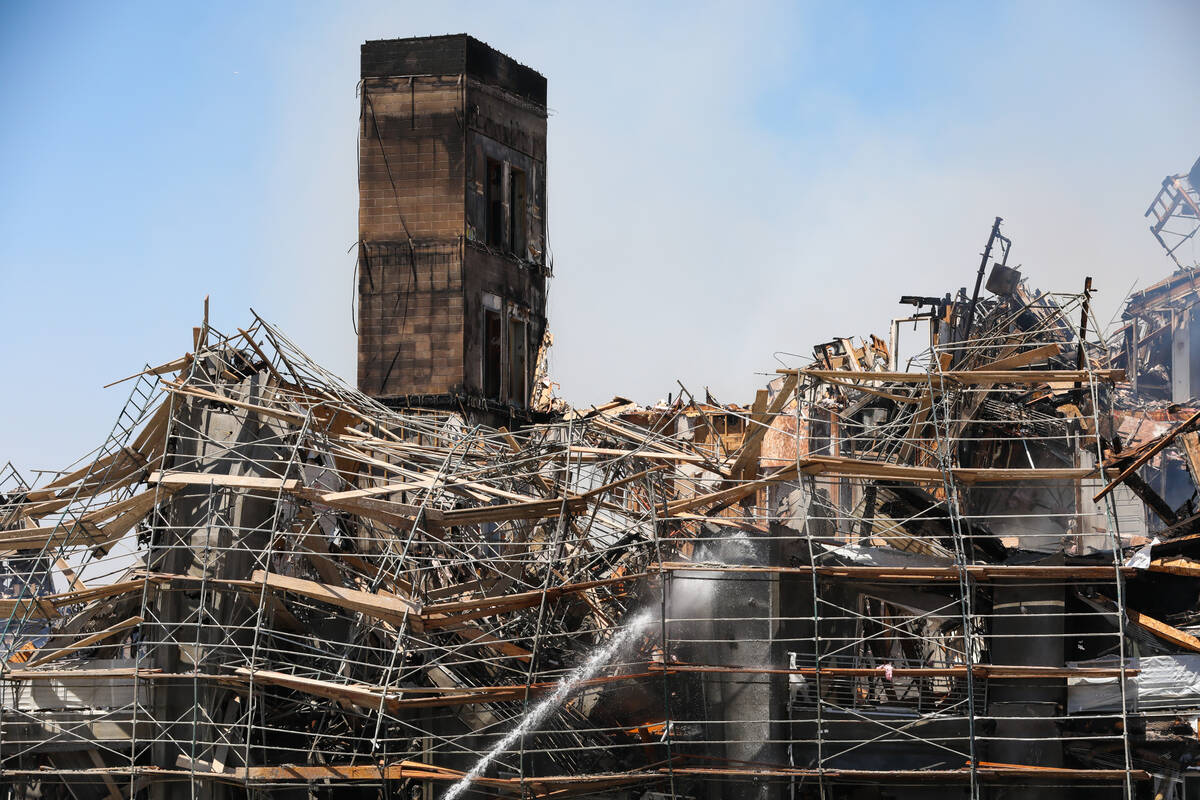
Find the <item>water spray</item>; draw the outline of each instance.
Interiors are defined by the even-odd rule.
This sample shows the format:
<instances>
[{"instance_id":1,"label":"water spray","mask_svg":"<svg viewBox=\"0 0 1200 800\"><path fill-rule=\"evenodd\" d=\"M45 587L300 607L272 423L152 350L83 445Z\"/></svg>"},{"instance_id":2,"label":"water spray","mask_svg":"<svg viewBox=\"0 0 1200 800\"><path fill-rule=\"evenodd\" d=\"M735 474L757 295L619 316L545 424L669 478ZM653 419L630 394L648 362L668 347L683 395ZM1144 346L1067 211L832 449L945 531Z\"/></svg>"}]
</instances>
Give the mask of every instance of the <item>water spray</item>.
<instances>
[{"instance_id":1,"label":"water spray","mask_svg":"<svg viewBox=\"0 0 1200 800\"><path fill-rule=\"evenodd\" d=\"M624 629L598 650L585 662L559 681L553 693L529 710L522 720L449 789L443 800L454 800L466 790L500 754L509 748L519 737L538 726L565 701L579 684L590 679L613 658L615 654L654 619L653 611L646 610L633 617Z\"/></svg>"}]
</instances>

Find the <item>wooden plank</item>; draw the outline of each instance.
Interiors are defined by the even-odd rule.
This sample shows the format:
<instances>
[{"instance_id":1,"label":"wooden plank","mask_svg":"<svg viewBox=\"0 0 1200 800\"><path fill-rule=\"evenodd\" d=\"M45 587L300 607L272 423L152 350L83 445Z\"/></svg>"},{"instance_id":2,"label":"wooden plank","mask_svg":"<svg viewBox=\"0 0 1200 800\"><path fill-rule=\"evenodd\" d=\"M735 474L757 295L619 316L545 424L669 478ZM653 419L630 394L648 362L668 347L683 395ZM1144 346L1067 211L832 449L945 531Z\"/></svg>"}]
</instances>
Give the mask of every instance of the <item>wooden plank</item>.
<instances>
[{"instance_id":1,"label":"wooden plank","mask_svg":"<svg viewBox=\"0 0 1200 800\"><path fill-rule=\"evenodd\" d=\"M868 581L957 581L959 577L959 566L890 567L868 566L798 566L794 567L723 565L688 562L662 562L647 566L647 573L676 571L781 574L811 574L814 570L818 576ZM1015 579L1056 581L1065 580L1082 580L1094 582L1110 582L1116 580L1118 571L1126 578L1135 576L1140 571L1131 567L1046 565L1012 566L968 565L962 569L975 580L986 581Z\"/></svg>"},{"instance_id":2,"label":"wooden plank","mask_svg":"<svg viewBox=\"0 0 1200 800\"><path fill-rule=\"evenodd\" d=\"M533 479L547 495L555 495L555 490L540 473L539 469L541 462L538 462L538 466L534 467ZM518 454L522 451L519 443L504 426L497 429L513 453Z\"/></svg>"},{"instance_id":3,"label":"wooden plank","mask_svg":"<svg viewBox=\"0 0 1200 800\"><path fill-rule=\"evenodd\" d=\"M1194 432L1181 434L1180 439L1188 465L1194 486L1200 487L1200 433Z\"/></svg>"},{"instance_id":4,"label":"wooden plank","mask_svg":"<svg viewBox=\"0 0 1200 800\"><path fill-rule=\"evenodd\" d=\"M988 678L1027 679L1102 677L1137 676L1141 670L1096 667L1013 666L1005 665L974 664L969 669L966 665L949 667L894 667L890 673L896 677L966 677L968 670L976 677ZM650 664L650 669L658 674L688 673L745 674L799 675L811 677L818 676L877 677L883 674L882 668L823 667L801 667L792 669L682 664L674 664L667 667L657 664Z\"/></svg>"},{"instance_id":5,"label":"wooden plank","mask_svg":"<svg viewBox=\"0 0 1200 800\"><path fill-rule=\"evenodd\" d=\"M792 399L798 380L798 375L792 373L787 376L779 391L757 426L746 433L737 458L727 471L730 476L736 476L746 472L752 463L756 463L762 439L770 428L770 424L783 410Z\"/></svg>"},{"instance_id":6,"label":"wooden plank","mask_svg":"<svg viewBox=\"0 0 1200 800\"><path fill-rule=\"evenodd\" d=\"M145 578L92 587L79 590L22 599L6 598L0 599L0 614L8 615L25 612L32 607L31 616L44 619L54 618L61 614L61 609L141 590L145 584Z\"/></svg>"},{"instance_id":7,"label":"wooden plank","mask_svg":"<svg viewBox=\"0 0 1200 800\"><path fill-rule=\"evenodd\" d=\"M69 591L84 591L88 588L79 577L75 570L66 560L61 557L55 557L55 565L63 576L67 579L68 583Z\"/></svg>"},{"instance_id":8,"label":"wooden plank","mask_svg":"<svg viewBox=\"0 0 1200 800\"><path fill-rule=\"evenodd\" d=\"M118 787L112 776L106 773L102 773L102 779L108 792L108 800L124 800L124 795ZM107 765L97 750L90 747L87 751L89 757L95 767L103 769Z\"/></svg>"},{"instance_id":9,"label":"wooden plank","mask_svg":"<svg viewBox=\"0 0 1200 800\"><path fill-rule=\"evenodd\" d=\"M457 781L464 775L460 772L428 763L410 761L402 761L384 766L372 764L356 764L257 766L239 769L235 773L251 781L261 781L269 783L284 781L357 781L413 779L424 780ZM472 781L478 785L511 786L509 779L477 777Z\"/></svg>"},{"instance_id":10,"label":"wooden plank","mask_svg":"<svg viewBox=\"0 0 1200 800\"><path fill-rule=\"evenodd\" d=\"M146 375L160 376L166 374L179 371L192 362L193 355L189 353L174 360L156 367L151 368L117 380L103 386L102 388L109 388L132 379Z\"/></svg>"},{"instance_id":11,"label":"wooden plank","mask_svg":"<svg viewBox=\"0 0 1200 800\"><path fill-rule=\"evenodd\" d=\"M1026 366L1060 354L1063 350L1060 344L1047 344L1030 350L990 362L970 371L1004 371Z\"/></svg>"},{"instance_id":12,"label":"wooden plank","mask_svg":"<svg viewBox=\"0 0 1200 800\"><path fill-rule=\"evenodd\" d=\"M60 616L59 611L47 599L45 595L40 597L10 598L0 598L0 615L9 616L17 616L32 619L52 619Z\"/></svg>"},{"instance_id":13,"label":"wooden plank","mask_svg":"<svg viewBox=\"0 0 1200 800\"><path fill-rule=\"evenodd\" d=\"M593 406L579 414L580 418L588 418L606 413L625 406L633 405L634 401L616 395L612 400L597 406Z\"/></svg>"},{"instance_id":14,"label":"wooden plank","mask_svg":"<svg viewBox=\"0 0 1200 800\"><path fill-rule=\"evenodd\" d=\"M890 462L874 461L837 456L813 455L800 458L797 462L802 473L815 475L827 475L833 477L857 477L918 482L939 482L944 478L941 470L937 468L894 464ZM967 483L991 483L1017 481L1058 480L1079 480L1096 475L1095 468L971 468L959 467L951 469L951 478Z\"/></svg>"},{"instance_id":15,"label":"wooden plank","mask_svg":"<svg viewBox=\"0 0 1200 800\"><path fill-rule=\"evenodd\" d=\"M710 460L702 456L679 453L661 452L649 449L604 448L572 445L565 451L572 455L578 454L588 456L610 456L616 458L640 458L650 460L659 460L671 462L693 463L706 464Z\"/></svg>"},{"instance_id":16,"label":"wooden plank","mask_svg":"<svg viewBox=\"0 0 1200 800\"><path fill-rule=\"evenodd\" d=\"M176 491L178 487L160 487L159 489L147 491L133 496L124 501L113 504L103 509L106 515L116 509L120 510L117 516L101 528L93 538L96 555L106 554L108 549L125 535L155 507L157 503L169 497Z\"/></svg>"},{"instance_id":17,"label":"wooden plank","mask_svg":"<svg viewBox=\"0 0 1200 800\"><path fill-rule=\"evenodd\" d=\"M261 360L267 369L280 384L284 384L288 383L277 371L271 361L249 333L243 329L237 328L238 332L258 356Z\"/></svg>"},{"instance_id":18,"label":"wooden plank","mask_svg":"<svg viewBox=\"0 0 1200 800\"><path fill-rule=\"evenodd\" d=\"M310 532L302 534L300 538L300 543L305 550L304 555L317 571L323 583L334 585L340 584L342 578L342 574L333 560L329 557L330 553L324 533L316 525L305 530L316 530L316 533Z\"/></svg>"},{"instance_id":19,"label":"wooden plank","mask_svg":"<svg viewBox=\"0 0 1200 800\"><path fill-rule=\"evenodd\" d=\"M418 518L422 519L427 529L440 530L443 526L443 513L437 509L398 503L365 496L349 497L340 496L348 493L323 493L318 490L308 489L300 489L295 493L311 501L399 528L411 528Z\"/></svg>"},{"instance_id":20,"label":"wooden plank","mask_svg":"<svg viewBox=\"0 0 1200 800\"><path fill-rule=\"evenodd\" d=\"M840 456L813 455L800 458L798 463L801 471L811 475L826 475L839 477L854 476L887 479L901 481L940 482L943 478L942 470L932 467L894 465L889 462L861 460Z\"/></svg>"},{"instance_id":21,"label":"wooden plank","mask_svg":"<svg viewBox=\"0 0 1200 800\"><path fill-rule=\"evenodd\" d=\"M537 682L529 685L528 690L524 684L512 686L489 686L465 687L459 691L439 690L440 694L420 697L407 697L397 702L399 709L411 708L440 707L519 701L535 698L552 691L558 687L557 682ZM579 690L621 682L644 680L674 673L673 667L644 672L602 676L581 681L576 685ZM412 693L412 689L405 692Z\"/></svg>"},{"instance_id":22,"label":"wooden plank","mask_svg":"<svg viewBox=\"0 0 1200 800\"><path fill-rule=\"evenodd\" d=\"M162 381L167 390L173 393L205 399L221 403L283 421L295 424L303 424L307 417L305 415L279 409L244 402L222 395L174 382Z\"/></svg>"},{"instance_id":23,"label":"wooden plank","mask_svg":"<svg viewBox=\"0 0 1200 800\"><path fill-rule=\"evenodd\" d=\"M143 622L143 618L139 616L134 616L101 631L97 632L55 651L25 663L25 667L31 669L54 660L58 659L77 651L88 648L117 634L135 627Z\"/></svg>"},{"instance_id":24,"label":"wooden plank","mask_svg":"<svg viewBox=\"0 0 1200 800\"><path fill-rule=\"evenodd\" d=\"M54 490L68 486L85 477L90 473L99 473L120 458L127 455L124 450L120 450L78 469L66 474L39 488L30 491L25 494L25 501L30 502L36 502L55 498L57 494Z\"/></svg>"},{"instance_id":25,"label":"wooden plank","mask_svg":"<svg viewBox=\"0 0 1200 800\"><path fill-rule=\"evenodd\" d=\"M264 584L270 588L304 596L308 598L397 624L407 617L409 625L419 633L424 627L420 605L395 595L380 595L358 590L256 570L252 575L250 584Z\"/></svg>"},{"instance_id":26,"label":"wooden plank","mask_svg":"<svg viewBox=\"0 0 1200 800\"><path fill-rule=\"evenodd\" d=\"M122 467L115 467L115 476L110 470L103 481L93 478L84 483L68 487L57 493L47 492L51 499L23 504L19 510L19 517L23 519L34 519L64 509L75 501L106 492L114 491L143 480L145 473L145 464L139 460Z\"/></svg>"},{"instance_id":27,"label":"wooden plank","mask_svg":"<svg viewBox=\"0 0 1200 800\"><path fill-rule=\"evenodd\" d=\"M97 601L134 592L140 592L146 584L146 578L140 578L132 580L122 581L111 584L95 586L81 590L45 596L40 599L52 604L57 608L63 608Z\"/></svg>"},{"instance_id":28,"label":"wooden plank","mask_svg":"<svg viewBox=\"0 0 1200 800\"><path fill-rule=\"evenodd\" d=\"M407 477L419 474L419 478L368 488L324 493L319 501L331 505L336 501L362 498L413 490L436 488L456 493L485 503L494 497L517 502L527 502L536 499L529 496L507 491L482 483L470 481L458 481L431 473L427 474L417 473L386 462L377 460L360 453L353 457L365 464L376 466L393 473ZM380 442L378 440L374 443L385 447L388 442Z\"/></svg>"},{"instance_id":29,"label":"wooden plank","mask_svg":"<svg viewBox=\"0 0 1200 800\"><path fill-rule=\"evenodd\" d=\"M382 692L380 688L357 684L340 684L268 670L254 670L244 667L234 669L234 674L248 682L288 688L311 695L349 704L368 710L375 710L382 707L394 712L399 698L395 693L389 694Z\"/></svg>"},{"instance_id":30,"label":"wooden plank","mask_svg":"<svg viewBox=\"0 0 1200 800\"><path fill-rule=\"evenodd\" d=\"M530 651L511 642L506 641L484 631L476 626L464 625L458 627L443 629L468 643L486 647L500 655L516 659L525 662L529 662L532 655Z\"/></svg>"},{"instance_id":31,"label":"wooden plank","mask_svg":"<svg viewBox=\"0 0 1200 800\"><path fill-rule=\"evenodd\" d=\"M79 522L73 525L60 527L54 526L31 528L22 528L0 531L0 547L13 550L48 549L55 550L71 540L76 539L76 544L81 543L92 545L98 532L98 527L87 523Z\"/></svg>"},{"instance_id":32,"label":"wooden plank","mask_svg":"<svg viewBox=\"0 0 1200 800\"><path fill-rule=\"evenodd\" d=\"M389 712L396 713L405 709L457 706L519 701L540 696L557 688L557 682L538 682L530 684L464 687L457 689L445 689L426 687L405 688L398 691L385 691L385 687L360 684L343 684L268 670L254 670L242 667L236 669L233 675L206 675L202 677L225 683L276 685L369 710L377 710L381 705ZM596 686L657 677L661 671L598 677L579 682L578 689L584 689Z\"/></svg>"},{"instance_id":33,"label":"wooden plank","mask_svg":"<svg viewBox=\"0 0 1200 800\"><path fill-rule=\"evenodd\" d=\"M174 487L193 486L215 486L223 488L295 492L302 488L299 479L283 479L271 477L244 476L210 473L184 472L165 472L155 471L149 476L148 483Z\"/></svg>"},{"instance_id":34,"label":"wooden plank","mask_svg":"<svg viewBox=\"0 0 1200 800\"><path fill-rule=\"evenodd\" d=\"M1097 502L1110 492L1130 475L1142 467L1158 453L1174 441L1176 437L1189 431L1200 419L1200 409L1182 423L1158 439L1152 446L1148 447L1126 468L1094 497L1092 501Z\"/></svg>"},{"instance_id":35,"label":"wooden plank","mask_svg":"<svg viewBox=\"0 0 1200 800\"><path fill-rule=\"evenodd\" d=\"M946 783L969 782L975 778L989 782L1043 781L1061 783L1077 781L1119 782L1125 780L1127 773L1133 780L1148 781L1152 777L1145 770L1052 768L1011 765L1002 768L992 767L979 767L973 772L970 768L943 770L864 770L799 768L725 768L675 767L658 771L662 777L670 774L718 779L741 778L759 780L770 777L809 777L832 781L844 780L856 783L885 782L885 781ZM540 782L558 781L558 778L540 778Z\"/></svg>"},{"instance_id":36,"label":"wooden plank","mask_svg":"<svg viewBox=\"0 0 1200 800\"><path fill-rule=\"evenodd\" d=\"M951 470L952 476L965 483L1000 483L1030 481L1076 481L1094 477L1097 473L1096 468L976 468L958 467Z\"/></svg>"},{"instance_id":37,"label":"wooden plank","mask_svg":"<svg viewBox=\"0 0 1200 800\"><path fill-rule=\"evenodd\" d=\"M84 522L97 523L114 517L118 517L130 511L137 512L144 516L154 505L155 498L160 494L159 490L152 489L138 493L119 501L107 504L84 514L79 518ZM170 495L175 489L163 489L161 494L165 497Z\"/></svg>"},{"instance_id":38,"label":"wooden plank","mask_svg":"<svg viewBox=\"0 0 1200 800\"><path fill-rule=\"evenodd\" d=\"M889 782L940 783L967 783L976 778L989 782L1123 782L1127 776L1136 781L1149 781L1150 773L1140 769L1083 769L992 764L975 768L892 770L870 770L798 768L764 766L740 767L700 767L677 765L621 774L578 774L504 778L475 777L471 780L474 785L518 790L522 787L536 788L539 797L548 797L551 790L584 789L591 791L598 786L608 787L643 782L662 782L671 775L687 777L709 782L743 779L747 781L775 778L807 778L867 784ZM251 767L237 770L249 780L272 783L284 781L357 781L411 778L415 780L458 781L462 775L431 764L404 761L387 765L372 764L303 766L293 765Z\"/></svg>"},{"instance_id":39,"label":"wooden plank","mask_svg":"<svg viewBox=\"0 0 1200 800\"><path fill-rule=\"evenodd\" d=\"M646 577L648 573L641 572L592 581L558 585L548 587L544 590L535 590L505 595L482 597L444 602L425 606L423 611L427 619L428 627L439 627L434 615L448 615L468 611L492 609L508 611L532 607L538 605L544 596L548 601L567 595L584 592L601 587L636 581Z\"/></svg>"},{"instance_id":40,"label":"wooden plank","mask_svg":"<svg viewBox=\"0 0 1200 800\"><path fill-rule=\"evenodd\" d=\"M911 460L917 448L917 435L925 424L932 410L933 394L930 390L924 390L920 396L917 408L913 413L913 418L904 436L897 460L903 465Z\"/></svg>"},{"instance_id":41,"label":"wooden plank","mask_svg":"<svg viewBox=\"0 0 1200 800\"><path fill-rule=\"evenodd\" d=\"M579 513L595 500L613 489L636 481L663 468L654 467L590 490L580 495L472 508L455 509L442 512L441 523L446 526L515 520L526 520L558 517L564 510L568 513Z\"/></svg>"},{"instance_id":42,"label":"wooden plank","mask_svg":"<svg viewBox=\"0 0 1200 800\"><path fill-rule=\"evenodd\" d=\"M796 464L786 466L763 478L738 484L728 488L690 498L686 498L670 502L660 507L662 516L675 516L705 506L727 505L740 500L771 484L794 479L798 474Z\"/></svg>"},{"instance_id":43,"label":"wooden plank","mask_svg":"<svg viewBox=\"0 0 1200 800\"><path fill-rule=\"evenodd\" d=\"M898 403L909 404L918 403L921 398L895 394L871 387L864 384L850 382L834 378L825 378L823 381L836 385L849 388Z\"/></svg>"},{"instance_id":44,"label":"wooden plank","mask_svg":"<svg viewBox=\"0 0 1200 800\"><path fill-rule=\"evenodd\" d=\"M1200 562L1189 558L1176 557L1156 559L1151 562L1148 568L1149 571L1180 575L1196 578L1200 578Z\"/></svg>"},{"instance_id":45,"label":"wooden plank","mask_svg":"<svg viewBox=\"0 0 1200 800\"><path fill-rule=\"evenodd\" d=\"M132 497L87 513L76 522L41 528L16 528L9 530L0 530L0 546L15 549L74 547L106 547L130 531L155 505L158 493L152 491L136 494ZM114 512L119 513L112 522L102 526L95 523ZM168 497L176 490L172 487L162 491L162 497Z\"/></svg>"},{"instance_id":46,"label":"wooden plank","mask_svg":"<svg viewBox=\"0 0 1200 800\"><path fill-rule=\"evenodd\" d=\"M893 383L928 385L938 388L945 382L957 385L1025 384L1078 382L1088 380L1093 376L1100 381L1121 381L1125 379L1125 369L1091 370L968 370L946 371L940 374L924 372L856 372L847 370L795 369L779 369L778 374L803 374L820 379L831 378L846 381L879 381Z\"/></svg>"},{"instance_id":47,"label":"wooden plank","mask_svg":"<svg viewBox=\"0 0 1200 800\"><path fill-rule=\"evenodd\" d=\"M159 454L165 450L166 438L171 420L171 403L161 402L152 416L132 443L131 448L139 453L148 465Z\"/></svg>"},{"instance_id":48,"label":"wooden plank","mask_svg":"<svg viewBox=\"0 0 1200 800\"><path fill-rule=\"evenodd\" d=\"M24 497L26 503L39 503L45 501L60 501L60 506L40 509L43 513L56 510L69 502L77 493L81 496L97 492L102 485L98 482L102 476L106 476L108 482L119 481L145 467L146 460L142 453L130 447L125 447L86 466L65 475L37 489L27 492ZM75 485L78 480L89 478L84 484Z\"/></svg>"},{"instance_id":49,"label":"wooden plank","mask_svg":"<svg viewBox=\"0 0 1200 800\"><path fill-rule=\"evenodd\" d=\"M12 669L0 673L0 680L16 681L37 680L57 680L61 679L82 680L90 679L109 680L122 677L191 679L195 677L205 678L221 676L188 673L167 675L157 668L110 667L112 668L44 670Z\"/></svg>"},{"instance_id":50,"label":"wooden plank","mask_svg":"<svg viewBox=\"0 0 1200 800\"><path fill-rule=\"evenodd\" d=\"M761 447L765 437L766 428L770 426L771 420L767 414L769 392L765 389L761 389L756 392L755 399L751 408L751 416L747 426L748 431L764 428L764 435L755 437L744 437L742 449L738 458L738 463L745 463L741 471L730 470L731 480L751 480L757 477Z\"/></svg>"},{"instance_id":51,"label":"wooden plank","mask_svg":"<svg viewBox=\"0 0 1200 800\"><path fill-rule=\"evenodd\" d=\"M450 526L514 520L527 520L556 517L564 510L568 513L578 513L587 507L587 500L582 496L564 498L555 498L537 501L456 509L444 512L443 519L445 525Z\"/></svg>"},{"instance_id":52,"label":"wooden plank","mask_svg":"<svg viewBox=\"0 0 1200 800\"><path fill-rule=\"evenodd\" d=\"M57 525L34 528L18 528L0 531L0 546L14 549L53 548L68 546L104 547L119 539L152 509L159 498L169 496L179 487L168 487L160 491L150 490L86 513L73 523L69 521ZM115 519L102 526L96 523L114 515Z\"/></svg>"},{"instance_id":53,"label":"wooden plank","mask_svg":"<svg viewBox=\"0 0 1200 800\"><path fill-rule=\"evenodd\" d=\"M1154 618L1133 609L1126 608L1126 616L1133 624L1150 633L1181 648L1194 652L1200 652L1200 639ZM1097 595L1101 601L1115 611L1117 607L1116 603L1103 595Z\"/></svg>"},{"instance_id":54,"label":"wooden plank","mask_svg":"<svg viewBox=\"0 0 1200 800\"><path fill-rule=\"evenodd\" d=\"M695 452L689 453L680 448L670 446L673 440L666 437L652 440L648 437L649 432L644 429L638 428L634 430L617 425L605 418L596 418L590 423L612 432L624 440L644 444L646 449L656 453L668 453L674 455L690 456L701 455ZM711 467L711 461L707 462Z\"/></svg>"},{"instance_id":55,"label":"wooden plank","mask_svg":"<svg viewBox=\"0 0 1200 800\"><path fill-rule=\"evenodd\" d=\"M1142 769L1082 769L987 764L973 771L969 768L941 770L863 770L768 767L741 768L661 767L654 765L648 770L614 775L610 773L501 778L475 777L472 783L519 792L525 787L536 787L536 797L565 797L564 792L577 792L645 782L663 782L672 775L692 777L710 781L743 778L749 780L797 777L856 783L886 782L963 783L976 779L986 782L1122 782L1127 778L1141 782L1151 780L1151 774ZM6 769L5 777L43 780L47 777L88 779L106 774L160 780L203 780L260 782L270 784L289 782L397 780L401 779L459 781L464 774L424 762L402 761L384 765L370 764L290 765L244 767L221 772L207 772L123 764L90 769Z\"/></svg>"}]
</instances>

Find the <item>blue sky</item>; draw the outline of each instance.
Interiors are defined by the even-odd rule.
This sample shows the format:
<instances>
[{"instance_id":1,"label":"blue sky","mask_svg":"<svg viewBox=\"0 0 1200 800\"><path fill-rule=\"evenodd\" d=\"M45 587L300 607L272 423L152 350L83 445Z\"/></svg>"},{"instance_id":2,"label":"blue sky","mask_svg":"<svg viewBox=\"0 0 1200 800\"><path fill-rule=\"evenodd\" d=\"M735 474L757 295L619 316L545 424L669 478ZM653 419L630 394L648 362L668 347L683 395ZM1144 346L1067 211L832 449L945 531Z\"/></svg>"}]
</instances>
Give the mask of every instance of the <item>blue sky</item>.
<instances>
[{"instance_id":1,"label":"blue sky","mask_svg":"<svg viewBox=\"0 0 1200 800\"><path fill-rule=\"evenodd\" d=\"M885 334L899 294L937 294L969 283L992 216L1004 215L1015 259L1043 289L1077 290L1085 273L1095 276L1101 310L1110 317L1133 282L1155 280L1171 270L1141 217L1164 174L1186 170L1200 152L1196 33L1200 19L1195 3L790 3L732 4L218 3L5 3L0 10L0 316L0 359L10 379L0 401L0 458L25 467L60 467L102 440L125 394L103 383L187 351L207 293L218 328L245 327L252 306L338 374L353 380L352 275L356 220L357 47L365 39L468 31L548 75L550 99L550 233L557 274L551 285L552 370L567 399L583 405L621 393L650 403L684 384L744 403L775 365L775 351L802 352L834 336Z\"/></svg>"}]
</instances>

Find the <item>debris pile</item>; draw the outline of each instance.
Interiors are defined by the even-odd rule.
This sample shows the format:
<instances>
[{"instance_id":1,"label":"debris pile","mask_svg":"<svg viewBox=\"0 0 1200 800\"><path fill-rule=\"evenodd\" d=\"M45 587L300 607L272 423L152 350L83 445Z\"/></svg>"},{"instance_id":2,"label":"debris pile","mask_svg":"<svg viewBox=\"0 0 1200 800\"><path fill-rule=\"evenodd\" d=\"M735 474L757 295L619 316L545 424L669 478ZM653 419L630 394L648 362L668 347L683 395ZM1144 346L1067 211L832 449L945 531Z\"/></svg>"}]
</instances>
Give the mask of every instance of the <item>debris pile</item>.
<instances>
[{"instance_id":1,"label":"debris pile","mask_svg":"<svg viewBox=\"0 0 1200 800\"><path fill-rule=\"evenodd\" d=\"M504 734L529 702L554 689L556 679L618 632L630 609L648 604L643 584L651 565L679 552L674 541L658 541L655 519L710 505L718 494L671 471L675 463L708 463L696 448L597 414L518 432L483 429L443 413L398 414L341 385L260 319L248 330L226 338L207 326L198 332L195 354L140 374L114 434L85 464L34 489L9 467L2 510L5 584L3 759L5 779L52 793L47 766L79 796L78 783L92 778L96 797L169 779L239 781L247 785L334 780L455 780L487 739ZM650 701L631 696L629 712L598 708L597 699L614 686L654 683L649 645L640 641L545 728L522 738L522 759L543 773L588 774L622 762L612 749L627 718ZM482 777L480 785L516 785L517 779Z\"/></svg>"},{"instance_id":2,"label":"debris pile","mask_svg":"<svg viewBox=\"0 0 1200 800\"><path fill-rule=\"evenodd\" d=\"M495 430L456 413L392 410L341 383L263 319L228 336L205 324L195 330L191 354L132 376L129 400L107 440L78 464L34 482L8 465L0 494L0 778L10 797L351 797L825 797L1136 796L1181 791L1200 752L1200 642L1197 412L1169 405L1153 366L1156 327L1181 295L1173 287L1134 297L1120 345L1099 337L1090 295L1037 292L1010 266L997 219L972 293L904 297L915 315L893 322L889 340L837 338L816 347L811 361L786 367L745 407L688 394L648 408L620 399L591 409L565 409L538 377L555 422Z\"/></svg>"},{"instance_id":3,"label":"debris pile","mask_svg":"<svg viewBox=\"0 0 1200 800\"><path fill-rule=\"evenodd\" d=\"M1128 371L1129 390L1141 400L1185 401L1200 394L1194 381L1200 382L1200 373L1193 378L1190 360L1192 346L1191 335L1195 323L1197 293L1200 288L1200 269L1182 269L1169 277L1131 296L1122 315L1124 323L1114 334L1113 364Z\"/></svg>"}]
</instances>

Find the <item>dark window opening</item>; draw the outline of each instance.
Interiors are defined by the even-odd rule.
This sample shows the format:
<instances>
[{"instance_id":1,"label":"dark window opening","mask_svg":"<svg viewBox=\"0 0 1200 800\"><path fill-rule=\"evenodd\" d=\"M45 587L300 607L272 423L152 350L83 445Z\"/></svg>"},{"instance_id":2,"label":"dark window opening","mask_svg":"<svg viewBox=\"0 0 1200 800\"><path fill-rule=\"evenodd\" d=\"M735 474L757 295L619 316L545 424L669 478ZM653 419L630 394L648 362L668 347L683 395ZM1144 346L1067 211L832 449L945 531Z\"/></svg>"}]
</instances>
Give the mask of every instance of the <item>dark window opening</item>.
<instances>
[{"instance_id":1,"label":"dark window opening","mask_svg":"<svg viewBox=\"0 0 1200 800\"><path fill-rule=\"evenodd\" d=\"M489 247L504 248L504 184L503 180L504 164L500 161L488 159L486 166L487 177L486 184L487 221L486 228L486 241Z\"/></svg>"},{"instance_id":2,"label":"dark window opening","mask_svg":"<svg viewBox=\"0 0 1200 800\"><path fill-rule=\"evenodd\" d=\"M526 183L525 172L510 167L509 174L509 251L522 259L526 254L526 227L527 223L526 204Z\"/></svg>"},{"instance_id":3,"label":"dark window opening","mask_svg":"<svg viewBox=\"0 0 1200 800\"><path fill-rule=\"evenodd\" d=\"M826 419L822 419L818 413L814 413L809 421L808 444L810 454L819 455L830 455L832 440L830 422Z\"/></svg>"},{"instance_id":4,"label":"dark window opening","mask_svg":"<svg viewBox=\"0 0 1200 800\"><path fill-rule=\"evenodd\" d=\"M499 400L501 395L502 355L502 333L501 316L499 312L491 310L484 310L485 332L485 350L483 368L483 387L485 396L489 399Z\"/></svg>"},{"instance_id":5,"label":"dark window opening","mask_svg":"<svg viewBox=\"0 0 1200 800\"><path fill-rule=\"evenodd\" d=\"M515 318L509 318L509 401L522 408L527 402L528 398L527 375L527 358L526 325L525 321Z\"/></svg>"}]
</instances>

